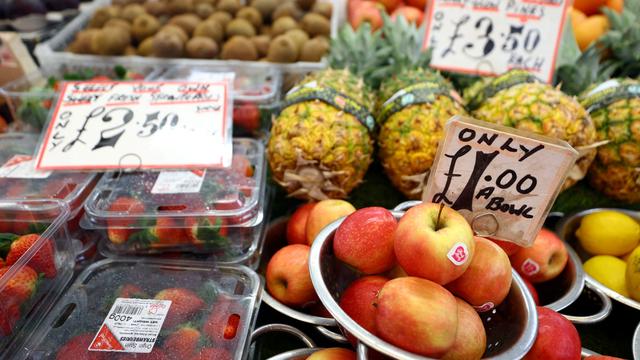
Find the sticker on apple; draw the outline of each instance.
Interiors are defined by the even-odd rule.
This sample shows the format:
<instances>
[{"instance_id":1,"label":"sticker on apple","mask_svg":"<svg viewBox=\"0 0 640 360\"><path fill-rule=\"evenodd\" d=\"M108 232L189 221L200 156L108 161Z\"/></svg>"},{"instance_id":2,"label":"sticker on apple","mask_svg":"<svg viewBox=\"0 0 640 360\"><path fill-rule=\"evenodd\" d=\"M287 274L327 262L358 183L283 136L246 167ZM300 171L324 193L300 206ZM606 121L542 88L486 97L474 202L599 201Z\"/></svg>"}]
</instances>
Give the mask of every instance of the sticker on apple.
<instances>
[{"instance_id":1,"label":"sticker on apple","mask_svg":"<svg viewBox=\"0 0 640 360\"><path fill-rule=\"evenodd\" d=\"M533 260L529 258L528 258L522 263L521 268L522 273L528 276L532 276L536 274L540 271L540 267L538 263Z\"/></svg>"},{"instance_id":2,"label":"sticker on apple","mask_svg":"<svg viewBox=\"0 0 640 360\"><path fill-rule=\"evenodd\" d=\"M488 312L488 311L492 310L495 306L496 305L492 302L487 302L480 306L474 306L475 310L480 313Z\"/></svg>"},{"instance_id":3,"label":"sticker on apple","mask_svg":"<svg viewBox=\"0 0 640 360\"><path fill-rule=\"evenodd\" d=\"M457 242L449 251L447 255L448 258L454 265L459 266L464 264L468 258L468 250L465 244L461 242Z\"/></svg>"}]
</instances>

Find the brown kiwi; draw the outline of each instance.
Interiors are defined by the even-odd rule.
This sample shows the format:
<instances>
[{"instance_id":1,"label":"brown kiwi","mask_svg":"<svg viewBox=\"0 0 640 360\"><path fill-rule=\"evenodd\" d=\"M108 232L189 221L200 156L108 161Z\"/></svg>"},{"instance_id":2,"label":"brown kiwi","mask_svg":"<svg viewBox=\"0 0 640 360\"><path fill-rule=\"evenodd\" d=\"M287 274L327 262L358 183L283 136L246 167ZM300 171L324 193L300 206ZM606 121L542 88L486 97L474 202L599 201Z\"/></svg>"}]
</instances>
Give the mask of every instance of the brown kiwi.
<instances>
[{"instance_id":1,"label":"brown kiwi","mask_svg":"<svg viewBox=\"0 0 640 360\"><path fill-rule=\"evenodd\" d=\"M324 36L318 36L310 40L303 45L300 55L300 61L316 62L320 61L325 54L329 51L330 45L329 41Z\"/></svg>"},{"instance_id":2,"label":"brown kiwi","mask_svg":"<svg viewBox=\"0 0 640 360\"><path fill-rule=\"evenodd\" d=\"M259 35L251 38L251 40L253 43L258 53L259 57L265 57L268 52L269 44L270 46L271 37L268 35Z\"/></svg>"},{"instance_id":3,"label":"brown kiwi","mask_svg":"<svg viewBox=\"0 0 640 360\"><path fill-rule=\"evenodd\" d=\"M304 13L295 2L290 0L282 3L276 8L272 14L272 19L274 20L283 17L288 16L296 20L300 20L304 14Z\"/></svg>"},{"instance_id":4,"label":"brown kiwi","mask_svg":"<svg viewBox=\"0 0 640 360\"><path fill-rule=\"evenodd\" d=\"M152 56L154 48L153 46L154 38L153 36L145 39L140 43L137 49L137 54L141 56Z\"/></svg>"},{"instance_id":5,"label":"brown kiwi","mask_svg":"<svg viewBox=\"0 0 640 360\"><path fill-rule=\"evenodd\" d=\"M272 13L279 4L279 0L254 0L251 2L251 6L257 9L261 14L264 21L271 18Z\"/></svg>"},{"instance_id":6,"label":"brown kiwi","mask_svg":"<svg viewBox=\"0 0 640 360\"><path fill-rule=\"evenodd\" d=\"M199 3L195 5L194 6L194 13L202 19L206 19L207 18L215 12L215 9L213 5L206 3Z\"/></svg>"},{"instance_id":7,"label":"brown kiwi","mask_svg":"<svg viewBox=\"0 0 640 360\"><path fill-rule=\"evenodd\" d=\"M306 11L310 10L313 6L315 4L316 0L296 0L296 1L300 7L301 8Z\"/></svg>"},{"instance_id":8,"label":"brown kiwi","mask_svg":"<svg viewBox=\"0 0 640 360\"><path fill-rule=\"evenodd\" d=\"M169 0L167 6L168 13L173 15L177 15L192 12L194 7L193 6L193 0Z\"/></svg>"},{"instance_id":9,"label":"brown kiwi","mask_svg":"<svg viewBox=\"0 0 640 360\"><path fill-rule=\"evenodd\" d=\"M290 17L286 16L276 19L272 26L271 35L276 36L283 34L289 30L298 28L296 21Z\"/></svg>"},{"instance_id":10,"label":"brown kiwi","mask_svg":"<svg viewBox=\"0 0 640 360\"><path fill-rule=\"evenodd\" d=\"M197 36L192 38L186 43L185 50L187 57L193 58L208 59L214 58L218 53L218 46L215 41L210 38L206 37L201 37Z\"/></svg>"},{"instance_id":11,"label":"brown kiwi","mask_svg":"<svg viewBox=\"0 0 640 360\"><path fill-rule=\"evenodd\" d=\"M91 47L92 41L93 36L100 30L98 29L87 29L81 31L77 33L75 39L69 47L69 51L80 54L88 54L92 53Z\"/></svg>"},{"instance_id":12,"label":"brown kiwi","mask_svg":"<svg viewBox=\"0 0 640 360\"><path fill-rule=\"evenodd\" d=\"M245 19L251 23L255 29L259 29L263 22L261 13L256 9L252 7L242 7L236 14L236 18L241 18Z\"/></svg>"},{"instance_id":13,"label":"brown kiwi","mask_svg":"<svg viewBox=\"0 0 640 360\"><path fill-rule=\"evenodd\" d=\"M92 53L100 55L122 55L131 42L130 36L128 32L120 27L104 27L97 32L92 38L91 49Z\"/></svg>"},{"instance_id":14,"label":"brown kiwi","mask_svg":"<svg viewBox=\"0 0 640 360\"><path fill-rule=\"evenodd\" d=\"M215 20L211 19L212 20L207 20L202 22L196 27L194 31L193 36L202 36L207 37L212 39L218 43L221 43L224 38L225 34L224 27L223 29L222 25Z\"/></svg>"},{"instance_id":15,"label":"brown kiwi","mask_svg":"<svg viewBox=\"0 0 640 360\"><path fill-rule=\"evenodd\" d=\"M216 4L217 4L217 0L193 0L194 6L201 4L208 4L215 8Z\"/></svg>"},{"instance_id":16,"label":"brown kiwi","mask_svg":"<svg viewBox=\"0 0 640 360\"><path fill-rule=\"evenodd\" d=\"M308 13L302 18L301 25L302 29L306 31L311 37L319 35L329 36L331 30L331 26L329 20L323 16L319 14L315 13Z\"/></svg>"},{"instance_id":17,"label":"brown kiwi","mask_svg":"<svg viewBox=\"0 0 640 360\"><path fill-rule=\"evenodd\" d=\"M107 6L97 10L93 15L89 23L88 27L93 28L100 28L109 20L113 18L119 18L121 10L120 7L114 6Z\"/></svg>"},{"instance_id":18,"label":"brown kiwi","mask_svg":"<svg viewBox=\"0 0 640 360\"><path fill-rule=\"evenodd\" d=\"M240 0L219 0L218 4L217 5L217 10L224 11L232 15L234 15L239 11L242 6Z\"/></svg>"},{"instance_id":19,"label":"brown kiwi","mask_svg":"<svg viewBox=\"0 0 640 360\"><path fill-rule=\"evenodd\" d=\"M267 59L272 62L283 63L288 63L295 62L298 57L298 51L297 46L293 40L288 36L284 35L280 35L271 41L270 45L268 50Z\"/></svg>"},{"instance_id":20,"label":"brown kiwi","mask_svg":"<svg viewBox=\"0 0 640 360\"><path fill-rule=\"evenodd\" d=\"M144 14L139 16L134 19L131 32L134 38L139 42L155 34L160 28L160 23L155 16L148 14Z\"/></svg>"},{"instance_id":21,"label":"brown kiwi","mask_svg":"<svg viewBox=\"0 0 640 360\"><path fill-rule=\"evenodd\" d=\"M169 24L162 27L158 32L168 32L176 34L180 38L183 43L187 41L189 37L185 31L180 27L176 25Z\"/></svg>"},{"instance_id":22,"label":"brown kiwi","mask_svg":"<svg viewBox=\"0 0 640 360\"><path fill-rule=\"evenodd\" d=\"M126 47L124 51L124 56L133 56L137 55L137 49L134 47L130 45Z\"/></svg>"},{"instance_id":23,"label":"brown kiwi","mask_svg":"<svg viewBox=\"0 0 640 360\"><path fill-rule=\"evenodd\" d=\"M311 12L319 14L323 16L328 19L330 19L332 15L332 3L328 2L323 2L317 1L314 5L311 10Z\"/></svg>"},{"instance_id":24,"label":"brown kiwi","mask_svg":"<svg viewBox=\"0 0 640 360\"><path fill-rule=\"evenodd\" d=\"M149 0L143 5L147 13L154 16L160 16L168 14L168 5L167 3L163 1L155 0L156 1Z\"/></svg>"},{"instance_id":25,"label":"brown kiwi","mask_svg":"<svg viewBox=\"0 0 640 360\"><path fill-rule=\"evenodd\" d=\"M300 29L292 29L287 31L284 35L290 37L296 45L298 52L300 52L303 46L309 39L309 37L307 33Z\"/></svg>"},{"instance_id":26,"label":"brown kiwi","mask_svg":"<svg viewBox=\"0 0 640 360\"><path fill-rule=\"evenodd\" d=\"M190 36L194 31L197 26L202 20L197 16L193 14L180 14L182 15L177 15L173 17L169 20L169 24L176 25L180 27Z\"/></svg>"},{"instance_id":27,"label":"brown kiwi","mask_svg":"<svg viewBox=\"0 0 640 360\"><path fill-rule=\"evenodd\" d=\"M131 22L138 16L146 13L145 9L142 5L138 4L129 4L124 7L121 12L120 17L126 20L126 21Z\"/></svg>"},{"instance_id":28,"label":"brown kiwi","mask_svg":"<svg viewBox=\"0 0 640 360\"><path fill-rule=\"evenodd\" d=\"M250 22L245 19L236 18L231 21L226 27L225 31L228 38L233 36L238 35L249 37L256 35L255 29Z\"/></svg>"},{"instance_id":29,"label":"brown kiwi","mask_svg":"<svg viewBox=\"0 0 640 360\"><path fill-rule=\"evenodd\" d=\"M120 19L112 18L105 23L103 27L121 27L121 28L129 33L131 33L131 31L132 27L130 23L122 19Z\"/></svg>"},{"instance_id":30,"label":"brown kiwi","mask_svg":"<svg viewBox=\"0 0 640 360\"><path fill-rule=\"evenodd\" d=\"M180 36L175 33L165 31L161 31L153 36L153 50L152 52L154 56L168 58L174 58L183 56L184 48L184 43L180 37Z\"/></svg>"},{"instance_id":31,"label":"brown kiwi","mask_svg":"<svg viewBox=\"0 0 640 360\"><path fill-rule=\"evenodd\" d=\"M209 20L214 20L223 26L223 29L233 18L229 13L222 11L216 11L206 19Z\"/></svg>"},{"instance_id":32,"label":"brown kiwi","mask_svg":"<svg viewBox=\"0 0 640 360\"><path fill-rule=\"evenodd\" d=\"M234 36L224 44L222 50L221 54L221 58L225 60L235 59L239 60L254 61L258 59L258 54L256 49L251 40L243 36Z\"/></svg>"},{"instance_id":33,"label":"brown kiwi","mask_svg":"<svg viewBox=\"0 0 640 360\"><path fill-rule=\"evenodd\" d=\"M271 36L271 32L272 30L271 26L266 25L262 25L259 30L258 33L263 35L267 35Z\"/></svg>"}]
</instances>

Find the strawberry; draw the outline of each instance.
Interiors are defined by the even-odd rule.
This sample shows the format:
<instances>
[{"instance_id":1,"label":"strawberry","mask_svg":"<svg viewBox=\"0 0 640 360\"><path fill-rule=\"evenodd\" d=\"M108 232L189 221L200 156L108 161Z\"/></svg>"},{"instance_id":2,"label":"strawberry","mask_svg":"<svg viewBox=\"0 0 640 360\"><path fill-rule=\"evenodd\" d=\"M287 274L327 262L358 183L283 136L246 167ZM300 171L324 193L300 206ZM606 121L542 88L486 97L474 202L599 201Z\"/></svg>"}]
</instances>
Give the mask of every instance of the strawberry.
<instances>
[{"instance_id":1,"label":"strawberry","mask_svg":"<svg viewBox=\"0 0 640 360\"><path fill-rule=\"evenodd\" d=\"M2 306L19 305L29 299L35 291L38 280L38 273L30 267L25 265L16 271L0 291L0 303ZM4 276L12 267L4 267L0 269L0 278Z\"/></svg>"},{"instance_id":2,"label":"strawberry","mask_svg":"<svg viewBox=\"0 0 640 360\"><path fill-rule=\"evenodd\" d=\"M18 182L13 182L7 189L4 196L6 198L19 198L24 197L26 190L27 192L29 182L25 181L20 181Z\"/></svg>"},{"instance_id":3,"label":"strawberry","mask_svg":"<svg viewBox=\"0 0 640 360\"><path fill-rule=\"evenodd\" d=\"M120 286L116 293L116 298L136 298L145 299L150 297L145 293L143 289L142 289L136 285L132 284L125 284Z\"/></svg>"},{"instance_id":4,"label":"strawberry","mask_svg":"<svg viewBox=\"0 0 640 360\"><path fill-rule=\"evenodd\" d=\"M131 234L136 231L130 227L134 225L134 221L130 219L118 219L116 220L107 220L107 233L110 241L116 244L122 244L126 242ZM137 199L129 197L119 197L109 205L109 211L130 214L142 213L144 210L144 205Z\"/></svg>"},{"instance_id":5,"label":"strawberry","mask_svg":"<svg viewBox=\"0 0 640 360\"><path fill-rule=\"evenodd\" d=\"M203 326L203 333L215 344L222 345L226 341L234 339L237 333L240 321L240 316L234 313L232 307L233 303L227 299L220 299L214 306Z\"/></svg>"},{"instance_id":6,"label":"strawberry","mask_svg":"<svg viewBox=\"0 0 640 360\"><path fill-rule=\"evenodd\" d=\"M14 222L13 220L12 225L12 232L16 234L26 234L36 232L34 227L37 223L35 216L32 212L28 211L20 211L15 214Z\"/></svg>"},{"instance_id":7,"label":"strawberry","mask_svg":"<svg viewBox=\"0 0 640 360\"><path fill-rule=\"evenodd\" d=\"M199 343L201 336L200 332L196 329L190 326L185 326L170 334L165 340L163 346L164 349L169 358L181 359L182 357L191 355L196 353L198 343Z\"/></svg>"},{"instance_id":8,"label":"strawberry","mask_svg":"<svg viewBox=\"0 0 640 360\"><path fill-rule=\"evenodd\" d=\"M186 219L185 218L186 234L191 243L198 245L204 245L205 247L209 247L213 246L218 248L226 245L227 241L226 237L228 233L228 229L225 219L215 217L201 218L194 218L190 217Z\"/></svg>"},{"instance_id":9,"label":"strawberry","mask_svg":"<svg viewBox=\"0 0 640 360\"><path fill-rule=\"evenodd\" d=\"M86 333L72 338L63 345L57 352L56 360L105 360L109 359L109 353L97 351L89 351L88 349L94 338L94 334Z\"/></svg>"},{"instance_id":10,"label":"strawberry","mask_svg":"<svg viewBox=\"0 0 640 360\"><path fill-rule=\"evenodd\" d=\"M224 349L216 348L202 348L199 353L188 359L191 360L231 360L232 358L228 351Z\"/></svg>"},{"instance_id":11,"label":"strawberry","mask_svg":"<svg viewBox=\"0 0 640 360\"><path fill-rule=\"evenodd\" d=\"M98 82L107 81L112 81L112 79L107 76L103 75L97 75L88 80L91 81Z\"/></svg>"},{"instance_id":12,"label":"strawberry","mask_svg":"<svg viewBox=\"0 0 640 360\"><path fill-rule=\"evenodd\" d=\"M15 303L14 304L0 305L0 336L8 336L12 334L16 324L21 316L20 312L20 308L19 304Z\"/></svg>"},{"instance_id":13,"label":"strawberry","mask_svg":"<svg viewBox=\"0 0 640 360\"><path fill-rule=\"evenodd\" d=\"M254 132L258 130L260 126L261 115L259 109L257 105L253 103L243 103L241 104L237 104L233 109L233 122L234 126L239 127L243 130L249 132Z\"/></svg>"},{"instance_id":14,"label":"strawberry","mask_svg":"<svg viewBox=\"0 0 640 360\"><path fill-rule=\"evenodd\" d=\"M0 268L4 267L5 265L5 263L3 259L1 257L0 260Z\"/></svg>"},{"instance_id":15,"label":"strawberry","mask_svg":"<svg viewBox=\"0 0 640 360\"><path fill-rule=\"evenodd\" d=\"M243 155L238 154L234 154L232 158L232 165L231 169L241 176L251 178L254 174L254 169L251 163L248 158Z\"/></svg>"},{"instance_id":16,"label":"strawberry","mask_svg":"<svg viewBox=\"0 0 640 360\"><path fill-rule=\"evenodd\" d=\"M167 288L157 293L154 299L163 300L171 300L172 303L164 322L164 328L172 328L181 323L185 322L191 316L205 307L205 303L197 294L190 290L185 288Z\"/></svg>"},{"instance_id":17,"label":"strawberry","mask_svg":"<svg viewBox=\"0 0 640 360\"><path fill-rule=\"evenodd\" d=\"M57 272L54 253L54 248L50 239L42 239L43 243L38 250L32 257L28 264L39 273L44 273L45 277L52 278L56 276ZM6 258L7 265L12 265L18 261L40 238L40 235L36 234L27 234L19 237L11 243L9 252Z\"/></svg>"},{"instance_id":18,"label":"strawberry","mask_svg":"<svg viewBox=\"0 0 640 360\"><path fill-rule=\"evenodd\" d=\"M175 219L169 218L158 218L156 222L156 226L150 230L153 236L156 240L152 243L151 247L156 248L175 246L177 245L189 243L189 240L183 228L178 227L178 223Z\"/></svg>"}]
</instances>

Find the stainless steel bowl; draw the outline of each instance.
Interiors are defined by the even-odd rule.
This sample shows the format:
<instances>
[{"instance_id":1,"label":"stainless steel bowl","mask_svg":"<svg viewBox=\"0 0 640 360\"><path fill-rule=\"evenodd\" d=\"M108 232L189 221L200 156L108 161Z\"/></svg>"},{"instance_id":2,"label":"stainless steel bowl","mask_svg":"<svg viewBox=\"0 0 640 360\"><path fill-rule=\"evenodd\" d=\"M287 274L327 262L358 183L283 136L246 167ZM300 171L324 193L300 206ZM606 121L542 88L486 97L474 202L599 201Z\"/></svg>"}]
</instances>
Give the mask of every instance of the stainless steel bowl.
<instances>
[{"instance_id":1,"label":"stainless steel bowl","mask_svg":"<svg viewBox=\"0 0 640 360\"><path fill-rule=\"evenodd\" d=\"M383 340L364 329L348 316L340 307L337 302L344 289L359 275L337 260L332 254L332 245L334 233L343 220L340 219L325 227L314 241L311 251L309 264L312 281L318 295L323 304L345 331L351 334L368 347L385 355L398 359L429 359L406 351ZM481 315L487 332L487 349L484 356L490 359L510 360L522 358L532 346L535 341L537 330L537 316L535 304L525 285L517 273L513 270L513 280L510 292L504 302L494 310ZM392 214L399 219L404 213L395 211ZM359 356L364 359L363 351L359 351Z\"/></svg>"},{"instance_id":2,"label":"stainless steel bowl","mask_svg":"<svg viewBox=\"0 0 640 360\"><path fill-rule=\"evenodd\" d=\"M298 329L292 326L284 324L267 324L253 331L251 338L252 345L261 335L272 332L280 332L289 334L294 336L301 340L307 347L288 351L268 358L267 360L303 360L315 352L321 349L316 347L316 345L311 338Z\"/></svg>"}]
</instances>

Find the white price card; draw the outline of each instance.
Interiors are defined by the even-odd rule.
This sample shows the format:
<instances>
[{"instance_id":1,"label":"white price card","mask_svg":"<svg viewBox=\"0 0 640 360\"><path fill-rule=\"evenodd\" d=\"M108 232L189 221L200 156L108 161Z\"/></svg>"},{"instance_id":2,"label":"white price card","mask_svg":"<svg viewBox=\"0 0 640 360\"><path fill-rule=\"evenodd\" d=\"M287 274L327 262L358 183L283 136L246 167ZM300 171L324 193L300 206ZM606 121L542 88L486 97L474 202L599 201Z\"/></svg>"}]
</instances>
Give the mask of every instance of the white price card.
<instances>
[{"instance_id":1,"label":"white price card","mask_svg":"<svg viewBox=\"0 0 640 360\"><path fill-rule=\"evenodd\" d=\"M463 117L457 116L447 122L444 138L438 148L436 156L423 197L424 202L442 203L456 210L465 217L476 234L513 242L525 247L532 244L556 198L569 171L578 157L578 152L567 143L563 141L516 129Z\"/></svg>"},{"instance_id":2,"label":"white price card","mask_svg":"<svg viewBox=\"0 0 640 360\"><path fill-rule=\"evenodd\" d=\"M553 76L557 54L569 4L569 0L435 0L429 3L427 14L427 26L424 46L432 49L431 66L441 70L487 76L500 74L514 68L528 70L542 81L551 82Z\"/></svg>"},{"instance_id":3,"label":"white price card","mask_svg":"<svg viewBox=\"0 0 640 360\"><path fill-rule=\"evenodd\" d=\"M160 82L72 82L64 83L56 106L37 153L37 170L48 170L155 169L202 168L229 166L232 154L231 81L191 82L172 81Z\"/></svg>"},{"instance_id":4,"label":"white price card","mask_svg":"<svg viewBox=\"0 0 640 360\"><path fill-rule=\"evenodd\" d=\"M107 316L95 336L88 349L90 351L101 351L143 353L150 353L154 346L172 302L168 300L125 298L117 298L109 311Z\"/></svg>"},{"instance_id":5,"label":"white price card","mask_svg":"<svg viewBox=\"0 0 640 360\"><path fill-rule=\"evenodd\" d=\"M14 155L0 167L0 178L29 179L43 179L49 177L52 173L49 171L36 171L35 166L35 160L29 155Z\"/></svg>"}]
</instances>

